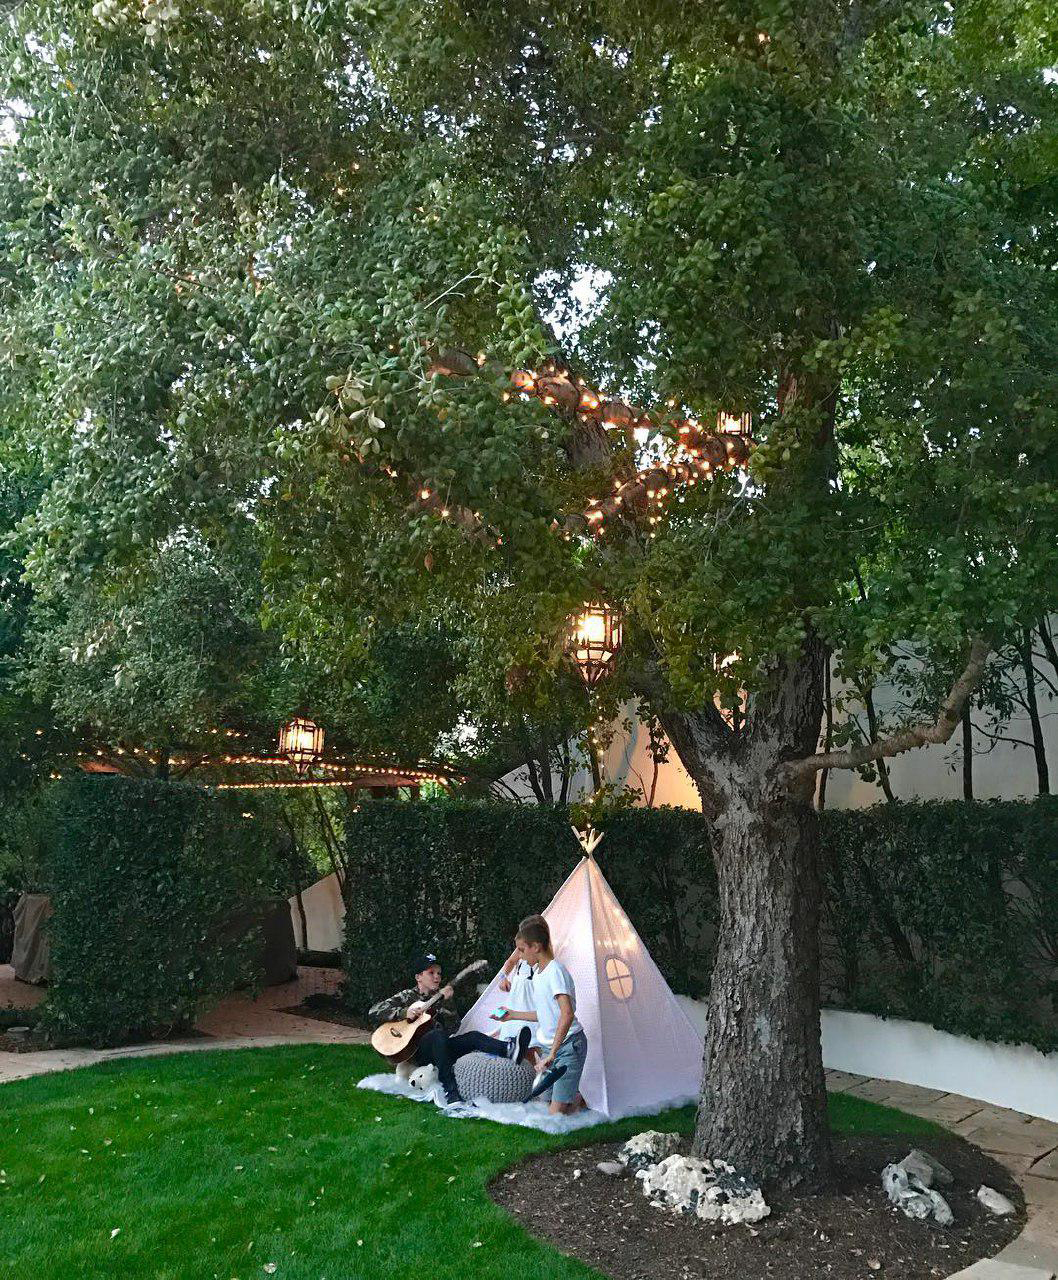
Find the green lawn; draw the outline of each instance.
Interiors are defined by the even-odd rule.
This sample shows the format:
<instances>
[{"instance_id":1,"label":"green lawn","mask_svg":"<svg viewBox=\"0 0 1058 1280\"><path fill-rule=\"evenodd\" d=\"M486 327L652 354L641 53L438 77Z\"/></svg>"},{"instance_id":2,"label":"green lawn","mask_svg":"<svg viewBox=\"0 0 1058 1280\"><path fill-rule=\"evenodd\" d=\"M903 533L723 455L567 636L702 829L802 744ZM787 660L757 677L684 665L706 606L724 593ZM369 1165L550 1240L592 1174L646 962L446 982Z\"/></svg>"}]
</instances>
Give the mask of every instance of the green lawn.
<instances>
[{"instance_id":1,"label":"green lawn","mask_svg":"<svg viewBox=\"0 0 1058 1280\"><path fill-rule=\"evenodd\" d=\"M281 1280L479 1280L571 1280L595 1274L529 1238L488 1200L484 1185L500 1168L548 1146L623 1135L648 1127L690 1128L691 1110L579 1132L564 1140L516 1128L446 1119L434 1108L355 1089L354 1082L379 1065L370 1050L337 1046L294 1046L280 1049L207 1052L111 1064L4 1085L0 1092L0 1274L6 1280L140 1280L250 1280L273 1274ZM838 1129L934 1132L926 1122L838 1095L832 1101L832 1119Z\"/></svg>"}]
</instances>

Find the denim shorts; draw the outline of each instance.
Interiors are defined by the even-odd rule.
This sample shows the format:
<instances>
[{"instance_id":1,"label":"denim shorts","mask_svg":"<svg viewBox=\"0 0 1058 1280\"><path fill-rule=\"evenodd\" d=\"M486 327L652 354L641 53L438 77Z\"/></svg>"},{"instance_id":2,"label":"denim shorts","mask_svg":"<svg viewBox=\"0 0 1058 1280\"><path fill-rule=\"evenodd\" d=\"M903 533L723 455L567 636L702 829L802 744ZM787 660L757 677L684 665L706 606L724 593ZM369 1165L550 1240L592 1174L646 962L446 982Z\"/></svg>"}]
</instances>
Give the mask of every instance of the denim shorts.
<instances>
[{"instance_id":1,"label":"denim shorts","mask_svg":"<svg viewBox=\"0 0 1058 1280\"><path fill-rule=\"evenodd\" d=\"M587 1040L583 1030L566 1037L555 1056L554 1066L566 1066L566 1072L554 1085L550 1091L550 1101L566 1104L572 1103L577 1095L588 1049Z\"/></svg>"}]
</instances>

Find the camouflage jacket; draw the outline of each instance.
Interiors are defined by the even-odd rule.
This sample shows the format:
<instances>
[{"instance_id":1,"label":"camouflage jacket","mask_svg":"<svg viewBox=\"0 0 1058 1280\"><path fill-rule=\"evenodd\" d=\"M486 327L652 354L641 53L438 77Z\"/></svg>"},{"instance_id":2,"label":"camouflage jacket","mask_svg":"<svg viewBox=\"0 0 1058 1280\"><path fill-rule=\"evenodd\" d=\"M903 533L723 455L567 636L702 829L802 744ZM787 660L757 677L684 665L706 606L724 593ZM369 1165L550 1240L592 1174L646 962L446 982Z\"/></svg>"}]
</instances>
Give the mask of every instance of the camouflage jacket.
<instances>
[{"instance_id":1,"label":"camouflage jacket","mask_svg":"<svg viewBox=\"0 0 1058 1280\"><path fill-rule=\"evenodd\" d=\"M399 1020L405 1017L408 1007L415 1002L427 999L414 985L378 1002L368 1010L368 1016L375 1027L386 1022ZM431 1011L438 1025L450 1034L455 1034L463 1015L457 997L453 999L442 999Z\"/></svg>"}]
</instances>

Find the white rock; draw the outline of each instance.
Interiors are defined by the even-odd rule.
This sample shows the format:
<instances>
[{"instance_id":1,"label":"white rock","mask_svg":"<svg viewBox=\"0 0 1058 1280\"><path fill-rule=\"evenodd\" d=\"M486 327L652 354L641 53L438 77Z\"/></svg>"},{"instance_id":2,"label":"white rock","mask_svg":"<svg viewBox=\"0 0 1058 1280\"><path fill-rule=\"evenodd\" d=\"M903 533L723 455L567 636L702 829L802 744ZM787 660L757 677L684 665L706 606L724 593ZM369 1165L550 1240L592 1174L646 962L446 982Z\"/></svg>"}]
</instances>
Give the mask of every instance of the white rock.
<instances>
[{"instance_id":1,"label":"white rock","mask_svg":"<svg viewBox=\"0 0 1058 1280\"><path fill-rule=\"evenodd\" d=\"M925 1188L936 1186L951 1186L955 1179L946 1167L924 1150L915 1147L899 1164Z\"/></svg>"},{"instance_id":2,"label":"white rock","mask_svg":"<svg viewBox=\"0 0 1058 1280\"><path fill-rule=\"evenodd\" d=\"M618 1153L617 1158L628 1168L634 1171L640 1171L658 1163L667 1157L676 1153L681 1145L680 1135L667 1132L647 1131L636 1135L625 1143Z\"/></svg>"},{"instance_id":3,"label":"white rock","mask_svg":"<svg viewBox=\"0 0 1058 1280\"><path fill-rule=\"evenodd\" d=\"M597 1170L607 1176L616 1177L622 1177L627 1173L627 1169L625 1165L617 1160L612 1161L601 1161L596 1166Z\"/></svg>"},{"instance_id":4,"label":"white rock","mask_svg":"<svg viewBox=\"0 0 1058 1280\"><path fill-rule=\"evenodd\" d=\"M671 1155L652 1167L638 1172L636 1176L642 1183L643 1190L654 1206L675 1212L692 1213L704 1221L731 1224L757 1222L770 1214L770 1208L764 1200L760 1188L753 1180L722 1161L701 1160L679 1155Z\"/></svg>"},{"instance_id":5,"label":"white rock","mask_svg":"<svg viewBox=\"0 0 1058 1280\"><path fill-rule=\"evenodd\" d=\"M977 1199L988 1211L997 1216L1008 1216L1016 1212L1016 1207L1012 1201L994 1189L986 1185L981 1185L977 1193Z\"/></svg>"},{"instance_id":6,"label":"white rock","mask_svg":"<svg viewBox=\"0 0 1058 1280\"><path fill-rule=\"evenodd\" d=\"M883 1169L881 1177L882 1186L891 1202L910 1218L923 1220L931 1217L940 1225L950 1225L954 1220L952 1212L946 1200L936 1191L925 1185L901 1163L888 1165Z\"/></svg>"}]
</instances>

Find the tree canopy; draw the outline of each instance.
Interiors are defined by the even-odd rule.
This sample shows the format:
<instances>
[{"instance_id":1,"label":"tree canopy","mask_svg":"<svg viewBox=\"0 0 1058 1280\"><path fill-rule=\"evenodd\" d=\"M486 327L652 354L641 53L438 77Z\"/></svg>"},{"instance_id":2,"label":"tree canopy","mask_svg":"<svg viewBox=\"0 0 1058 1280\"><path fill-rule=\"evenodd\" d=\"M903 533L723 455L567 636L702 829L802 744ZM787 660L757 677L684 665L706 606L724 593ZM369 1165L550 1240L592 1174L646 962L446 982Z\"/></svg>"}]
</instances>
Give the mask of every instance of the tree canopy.
<instances>
[{"instance_id":1,"label":"tree canopy","mask_svg":"<svg viewBox=\"0 0 1058 1280\"><path fill-rule=\"evenodd\" d=\"M1038 39L969 6L889 5L634 6L249 4L233 1L143 14L137 4L22 6L3 91L15 115L0 177L6 229L4 402L8 434L39 459L47 487L19 528L29 580L40 597L79 596L85 582L153 565L170 537L192 535L216 546L249 521L266 537L267 613L290 637L356 658L381 618L459 620L467 676L495 706L511 668L530 673L533 698L546 702L565 615L600 591L629 611L629 666L656 654L679 701L712 698L718 654L740 656L718 676L729 692L754 683L776 653L798 646L808 620L851 665L877 670L898 638L957 661L971 634L999 634L1051 604L1055 557L1053 92L1040 72ZM557 537L552 526L637 463L626 443L577 466L573 425L536 404L502 400L506 372L552 355L634 401L707 419L719 409L753 410L757 445L748 471L674 494L652 536L632 518L596 539ZM474 538L413 501L419 484L478 514L490 537ZM455 344L491 360L474 380L427 375L438 350ZM661 431L636 449L673 447Z\"/></svg>"}]
</instances>

